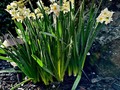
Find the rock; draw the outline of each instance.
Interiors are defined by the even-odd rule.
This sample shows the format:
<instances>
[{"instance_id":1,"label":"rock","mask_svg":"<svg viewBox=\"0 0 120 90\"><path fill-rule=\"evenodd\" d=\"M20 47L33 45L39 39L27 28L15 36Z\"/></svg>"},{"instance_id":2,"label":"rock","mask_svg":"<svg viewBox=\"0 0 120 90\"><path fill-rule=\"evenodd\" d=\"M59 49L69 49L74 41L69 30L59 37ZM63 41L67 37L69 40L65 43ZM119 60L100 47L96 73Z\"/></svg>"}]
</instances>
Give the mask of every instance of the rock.
<instances>
[{"instance_id":1,"label":"rock","mask_svg":"<svg viewBox=\"0 0 120 90\"><path fill-rule=\"evenodd\" d=\"M18 88L18 90L25 90L22 88Z\"/></svg>"},{"instance_id":2,"label":"rock","mask_svg":"<svg viewBox=\"0 0 120 90\"><path fill-rule=\"evenodd\" d=\"M120 11L115 11L114 15L113 16L113 22L106 26L102 28L102 29L96 38L96 42L97 40L98 42L101 46L99 47L100 55L99 59L96 64L97 69L96 70L99 76L100 75L107 77L114 77L118 76L119 78L120 74ZM119 3L118 6L119 8Z\"/></svg>"},{"instance_id":3,"label":"rock","mask_svg":"<svg viewBox=\"0 0 120 90\"><path fill-rule=\"evenodd\" d=\"M94 78L90 81L93 83L96 83L102 80L98 78Z\"/></svg>"},{"instance_id":4,"label":"rock","mask_svg":"<svg viewBox=\"0 0 120 90\"><path fill-rule=\"evenodd\" d=\"M87 90L82 86L81 85L79 90Z\"/></svg>"},{"instance_id":5,"label":"rock","mask_svg":"<svg viewBox=\"0 0 120 90\"><path fill-rule=\"evenodd\" d=\"M114 78L110 77L106 77L103 79L105 83L110 83L108 82L114 81Z\"/></svg>"},{"instance_id":6,"label":"rock","mask_svg":"<svg viewBox=\"0 0 120 90\"><path fill-rule=\"evenodd\" d=\"M13 39L8 39L3 42L3 45L6 47L14 46L18 44L16 43L23 44L23 40L19 38L15 38ZM15 40L14 41L14 39L15 39Z\"/></svg>"},{"instance_id":7,"label":"rock","mask_svg":"<svg viewBox=\"0 0 120 90\"><path fill-rule=\"evenodd\" d=\"M116 90L120 90L120 82L119 84L117 83L113 83L112 85L112 89L113 88Z\"/></svg>"},{"instance_id":8,"label":"rock","mask_svg":"<svg viewBox=\"0 0 120 90\"><path fill-rule=\"evenodd\" d=\"M15 62L10 62L11 65L15 68L17 65Z\"/></svg>"},{"instance_id":9,"label":"rock","mask_svg":"<svg viewBox=\"0 0 120 90\"><path fill-rule=\"evenodd\" d=\"M120 75L120 38L115 40L114 40L111 42L103 46L102 46L101 50L102 48L101 56L97 63L96 62L97 70L96 68L98 75L101 75L106 77L106 76L110 77L108 76L113 77L119 77Z\"/></svg>"}]
</instances>

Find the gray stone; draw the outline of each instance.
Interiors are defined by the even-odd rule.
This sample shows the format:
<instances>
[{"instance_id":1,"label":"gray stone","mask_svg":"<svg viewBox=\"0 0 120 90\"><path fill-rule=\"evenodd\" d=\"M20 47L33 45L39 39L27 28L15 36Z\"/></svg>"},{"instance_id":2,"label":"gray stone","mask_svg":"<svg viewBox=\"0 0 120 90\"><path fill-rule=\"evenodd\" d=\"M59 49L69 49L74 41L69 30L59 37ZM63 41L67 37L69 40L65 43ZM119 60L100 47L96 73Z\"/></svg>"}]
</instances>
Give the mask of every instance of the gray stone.
<instances>
[{"instance_id":1,"label":"gray stone","mask_svg":"<svg viewBox=\"0 0 120 90\"><path fill-rule=\"evenodd\" d=\"M96 38L97 41L101 44L100 51L101 51L100 54L100 58L96 64L97 68L97 72L98 74L106 77L106 76L119 77L120 75L120 12L118 11L117 10L114 14L113 18L113 22L112 22L108 25L102 28L102 29ZM119 5L118 6L119 8Z\"/></svg>"},{"instance_id":2,"label":"gray stone","mask_svg":"<svg viewBox=\"0 0 120 90\"><path fill-rule=\"evenodd\" d=\"M94 78L90 81L93 83L96 83L102 80L101 78Z\"/></svg>"},{"instance_id":3,"label":"gray stone","mask_svg":"<svg viewBox=\"0 0 120 90\"><path fill-rule=\"evenodd\" d=\"M120 90L120 84L116 83L113 83L112 85L112 89L113 88L116 90Z\"/></svg>"},{"instance_id":4,"label":"gray stone","mask_svg":"<svg viewBox=\"0 0 120 90\"><path fill-rule=\"evenodd\" d=\"M114 40L111 42L105 45L103 45L101 49L102 49L101 56L99 60L96 65L97 65L98 69L97 67L97 72L98 74L106 77L107 76L115 77L119 77L120 75L120 38L115 40Z\"/></svg>"}]
</instances>

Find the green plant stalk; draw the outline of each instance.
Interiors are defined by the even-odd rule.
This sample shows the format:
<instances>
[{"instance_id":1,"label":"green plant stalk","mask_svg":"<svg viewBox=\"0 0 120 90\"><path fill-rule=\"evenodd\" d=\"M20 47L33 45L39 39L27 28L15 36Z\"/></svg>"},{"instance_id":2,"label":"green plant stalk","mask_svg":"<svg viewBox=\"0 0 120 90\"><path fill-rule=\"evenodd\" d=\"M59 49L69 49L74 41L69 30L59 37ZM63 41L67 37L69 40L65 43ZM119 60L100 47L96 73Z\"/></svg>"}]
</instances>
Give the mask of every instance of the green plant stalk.
<instances>
[{"instance_id":1,"label":"green plant stalk","mask_svg":"<svg viewBox=\"0 0 120 90\"><path fill-rule=\"evenodd\" d=\"M82 74L82 72L86 58L87 53L84 53L83 57L81 59L80 57L81 64L79 69L78 74L75 81L74 82L74 83L71 90L76 90L77 87L81 78Z\"/></svg>"},{"instance_id":2,"label":"green plant stalk","mask_svg":"<svg viewBox=\"0 0 120 90\"><path fill-rule=\"evenodd\" d=\"M19 87L23 84L32 80L31 78L28 79L18 84L10 89L10 90L14 90Z\"/></svg>"},{"instance_id":3,"label":"green plant stalk","mask_svg":"<svg viewBox=\"0 0 120 90\"><path fill-rule=\"evenodd\" d=\"M79 21L81 25L78 29L82 29L80 30L81 34L80 37L81 35L81 39L82 43L81 41L81 47L80 52L82 49L82 51L79 57L79 62L80 60L79 65L79 71L78 76L77 76L72 88L72 90L75 90L78 85L79 82L81 78L82 72L86 58L87 53L91 46L94 40L96 35L97 35L98 31L98 30L101 28L97 29L98 25L96 24L95 28L93 30L92 26L95 25L96 22L95 21L91 21L95 19L95 17L93 17L94 13L93 15L92 8L93 8L95 7L91 7L90 12L90 16L88 22L87 29L86 33L84 33L84 27L81 26L85 26L81 24L84 23L84 22L81 15L83 15L83 11L85 10L81 9L80 13L80 17ZM83 4L82 9L84 6ZM85 34L85 36L83 35ZM85 37L85 39L83 38Z\"/></svg>"},{"instance_id":4,"label":"green plant stalk","mask_svg":"<svg viewBox=\"0 0 120 90\"><path fill-rule=\"evenodd\" d=\"M75 81L74 82L74 83L71 90L76 90L76 86L77 87L82 75L81 71L80 71L77 76Z\"/></svg>"}]
</instances>

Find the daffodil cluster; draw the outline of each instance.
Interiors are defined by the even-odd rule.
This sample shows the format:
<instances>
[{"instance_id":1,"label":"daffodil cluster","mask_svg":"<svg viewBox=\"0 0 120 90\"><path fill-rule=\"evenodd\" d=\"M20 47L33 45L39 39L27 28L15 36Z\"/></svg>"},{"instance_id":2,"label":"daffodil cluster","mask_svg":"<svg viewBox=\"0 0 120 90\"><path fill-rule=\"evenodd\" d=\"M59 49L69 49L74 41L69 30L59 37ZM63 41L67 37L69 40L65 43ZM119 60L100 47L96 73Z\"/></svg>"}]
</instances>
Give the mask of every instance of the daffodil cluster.
<instances>
[{"instance_id":1,"label":"daffodil cluster","mask_svg":"<svg viewBox=\"0 0 120 90\"><path fill-rule=\"evenodd\" d=\"M35 19L36 19L37 16L38 19L43 17L43 15L39 9L38 8L33 11L36 13L30 12L32 11L28 8L25 7L27 6L23 6L25 5L21 3L16 1L14 1L8 5L7 6L6 11L10 13L12 17L13 20L17 20L17 21L22 23L25 18L27 18L32 19L30 18ZM22 5L21 6L21 4L22 4ZM35 16L35 14L36 14L36 15Z\"/></svg>"},{"instance_id":2,"label":"daffodil cluster","mask_svg":"<svg viewBox=\"0 0 120 90\"><path fill-rule=\"evenodd\" d=\"M50 12L52 12L57 16L59 16L59 12L62 11L63 11L64 14L70 11L70 2L72 6L73 9L74 7L74 0L68 0L70 1L64 0L63 1L63 3L61 7L58 3L59 2L57 2L54 0L50 0L52 4L50 6Z\"/></svg>"},{"instance_id":3,"label":"daffodil cluster","mask_svg":"<svg viewBox=\"0 0 120 90\"><path fill-rule=\"evenodd\" d=\"M100 15L96 18L97 22L108 24L112 21L113 21L112 17L114 12L110 11L106 8L105 9L101 11Z\"/></svg>"},{"instance_id":4,"label":"daffodil cluster","mask_svg":"<svg viewBox=\"0 0 120 90\"><path fill-rule=\"evenodd\" d=\"M37 8L34 10L34 14L33 12L29 14L31 15L28 15L28 18L30 19L33 18L31 19L36 19L37 18L38 19L43 18L43 14L41 12L39 8Z\"/></svg>"},{"instance_id":5,"label":"daffodil cluster","mask_svg":"<svg viewBox=\"0 0 120 90\"><path fill-rule=\"evenodd\" d=\"M30 13L31 12L29 8L27 8L19 3L20 2L14 1L11 3L9 4L11 5L7 5L6 11L10 13L12 17L12 19L19 21L17 22L22 22Z\"/></svg>"},{"instance_id":6,"label":"daffodil cluster","mask_svg":"<svg viewBox=\"0 0 120 90\"><path fill-rule=\"evenodd\" d=\"M6 11L10 13L12 17L13 20L17 20L17 21L22 23L23 21L26 17L30 19L36 19L37 18L38 19L43 18L43 15L39 8L35 9L34 12L30 12L32 11L30 9L25 7L25 5L19 2L15 1L14 1L8 5L7 6ZM57 16L59 16L60 11L63 11L64 14L69 12L70 10L70 3L71 1L72 9L74 5L74 0L69 0L69 1L65 0L63 0L63 2L62 6L60 6L58 1L54 0L51 0L51 4L50 7L44 6L43 2L41 1L43 0L39 0L37 3L39 7L45 8L44 9L46 14L51 14L52 13Z\"/></svg>"}]
</instances>

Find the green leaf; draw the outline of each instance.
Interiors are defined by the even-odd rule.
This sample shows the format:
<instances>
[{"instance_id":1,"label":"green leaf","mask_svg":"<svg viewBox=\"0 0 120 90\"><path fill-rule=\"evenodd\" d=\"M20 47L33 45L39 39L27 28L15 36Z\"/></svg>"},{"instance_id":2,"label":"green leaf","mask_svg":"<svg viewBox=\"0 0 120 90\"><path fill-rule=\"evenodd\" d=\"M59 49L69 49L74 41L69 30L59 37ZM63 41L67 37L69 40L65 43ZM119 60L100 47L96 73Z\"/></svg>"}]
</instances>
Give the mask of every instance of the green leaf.
<instances>
[{"instance_id":1,"label":"green leaf","mask_svg":"<svg viewBox=\"0 0 120 90\"><path fill-rule=\"evenodd\" d=\"M31 81L32 79L33 78L28 78L30 79L25 80L22 82L16 85L9 90L14 90L22 85L27 82Z\"/></svg>"},{"instance_id":2,"label":"green leaf","mask_svg":"<svg viewBox=\"0 0 120 90\"><path fill-rule=\"evenodd\" d=\"M82 73L82 71L80 71L73 85L71 90L76 90L77 87L80 81Z\"/></svg>"},{"instance_id":3,"label":"green leaf","mask_svg":"<svg viewBox=\"0 0 120 90\"><path fill-rule=\"evenodd\" d=\"M6 54L6 52L2 49L0 49L0 54Z\"/></svg>"},{"instance_id":4,"label":"green leaf","mask_svg":"<svg viewBox=\"0 0 120 90\"><path fill-rule=\"evenodd\" d=\"M36 56L32 54L33 59L42 67L43 67L43 64L41 60Z\"/></svg>"},{"instance_id":5,"label":"green leaf","mask_svg":"<svg viewBox=\"0 0 120 90\"><path fill-rule=\"evenodd\" d=\"M62 35L62 28L61 23L62 22L58 21L58 30L60 38Z\"/></svg>"},{"instance_id":6,"label":"green leaf","mask_svg":"<svg viewBox=\"0 0 120 90\"><path fill-rule=\"evenodd\" d=\"M56 38L56 37L53 33L51 34L46 32L42 32L42 30L40 33L48 36Z\"/></svg>"},{"instance_id":7,"label":"green leaf","mask_svg":"<svg viewBox=\"0 0 120 90\"><path fill-rule=\"evenodd\" d=\"M13 61L13 60L8 57L2 56L0 56L1 61L2 60Z\"/></svg>"},{"instance_id":8,"label":"green leaf","mask_svg":"<svg viewBox=\"0 0 120 90\"><path fill-rule=\"evenodd\" d=\"M46 67L44 65L40 59L36 56L32 54L31 56L33 57L36 62L37 60L37 62L43 69L44 70L53 76L55 75Z\"/></svg>"},{"instance_id":9,"label":"green leaf","mask_svg":"<svg viewBox=\"0 0 120 90\"><path fill-rule=\"evenodd\" d=\"M13 68L7 68L9 69L1 70L0 69L0 73L10 73L15 72L13 73L17 72L15 73L22 72L20 70L16 70Z\"/></svg>"}]
</instances>

